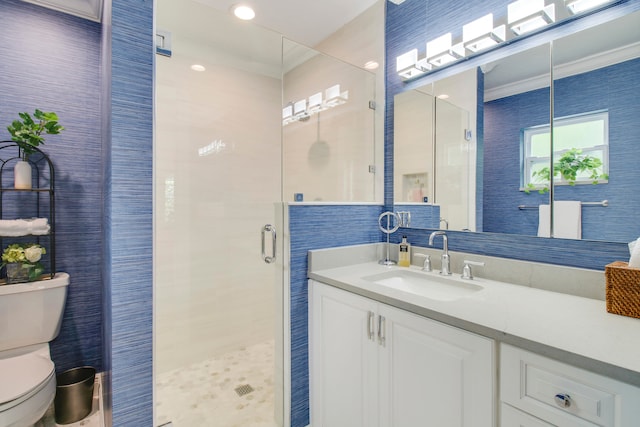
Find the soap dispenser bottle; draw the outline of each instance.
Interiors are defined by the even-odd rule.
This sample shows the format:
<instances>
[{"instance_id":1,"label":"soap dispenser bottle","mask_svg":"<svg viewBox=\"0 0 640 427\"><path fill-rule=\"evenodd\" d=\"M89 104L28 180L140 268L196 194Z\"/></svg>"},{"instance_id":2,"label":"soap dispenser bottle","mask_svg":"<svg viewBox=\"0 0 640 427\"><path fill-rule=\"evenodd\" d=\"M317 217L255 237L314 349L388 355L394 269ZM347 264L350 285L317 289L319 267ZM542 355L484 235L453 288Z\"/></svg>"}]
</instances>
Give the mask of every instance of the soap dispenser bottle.
<instances>
[{"instance_id":1,"label":"soap dispenser bottle","mask_svg":"<svg viewBox=\"0 0 640 427\"><path fill-rule=\"evenodd\" d=\"M410 249L411 245L407 241L407 237L403 235L402 241L399 245L399 253L398 266L405 267L410 267Z\"/></svg>"}]
</instances>

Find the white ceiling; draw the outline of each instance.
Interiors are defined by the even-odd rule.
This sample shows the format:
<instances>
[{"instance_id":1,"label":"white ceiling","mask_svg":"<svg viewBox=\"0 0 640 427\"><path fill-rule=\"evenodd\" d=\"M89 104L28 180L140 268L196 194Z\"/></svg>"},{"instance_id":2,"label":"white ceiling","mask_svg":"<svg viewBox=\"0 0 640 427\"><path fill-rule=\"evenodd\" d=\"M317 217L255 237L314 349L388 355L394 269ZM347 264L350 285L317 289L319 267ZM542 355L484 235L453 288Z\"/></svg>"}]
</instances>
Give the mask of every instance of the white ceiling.
<instances>
[{"instance_id":1,"label":"white ceiling","mask_svg":"<svg viewBox=\"0 0 640 427\"><path fill-rule=\"evenodd\" d=\"M294 41L311 47L315 46L329 36L369 8L379 0L242 0L193 0L220 11L229 12L232 6L240 3L250 5L256 11L256 16L253 22L261 26L275 31ZM184 0L171 0L178 3Z\"/></svg>"}]
</instances>

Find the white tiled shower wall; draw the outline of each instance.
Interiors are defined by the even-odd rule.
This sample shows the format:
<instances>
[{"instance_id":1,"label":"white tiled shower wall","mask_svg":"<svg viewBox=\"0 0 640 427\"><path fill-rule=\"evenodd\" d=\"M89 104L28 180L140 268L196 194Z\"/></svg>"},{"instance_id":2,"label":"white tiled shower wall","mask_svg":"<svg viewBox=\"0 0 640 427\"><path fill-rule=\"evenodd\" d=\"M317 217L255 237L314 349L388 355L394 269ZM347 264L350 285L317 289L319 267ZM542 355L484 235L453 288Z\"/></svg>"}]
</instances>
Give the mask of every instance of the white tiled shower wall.
<instances>
[{"instance_id":1,"label":"white tiled shower wall","mask_svg":"<svg viewBox=\"0 0 640 427\"><path fill-rule=\"evenodd\" d=\"M246 71L220 62L225 53L212 46L198 46L174 29L172 58L157 57L156 110L156 214L156 265L155 288L156 292L155 363L157 373L169 371L242 346L273 339L273 267L260 261L260 229L264 224L273 222L273 201L280 199L280 80L258 72ZM194 72L189 67L196 62L206 66L206 72ZM187 2L182 7L197 15L199 6ZM270 45L279 50L279 39L273 35Z\"/></svg>"}]
</instances>

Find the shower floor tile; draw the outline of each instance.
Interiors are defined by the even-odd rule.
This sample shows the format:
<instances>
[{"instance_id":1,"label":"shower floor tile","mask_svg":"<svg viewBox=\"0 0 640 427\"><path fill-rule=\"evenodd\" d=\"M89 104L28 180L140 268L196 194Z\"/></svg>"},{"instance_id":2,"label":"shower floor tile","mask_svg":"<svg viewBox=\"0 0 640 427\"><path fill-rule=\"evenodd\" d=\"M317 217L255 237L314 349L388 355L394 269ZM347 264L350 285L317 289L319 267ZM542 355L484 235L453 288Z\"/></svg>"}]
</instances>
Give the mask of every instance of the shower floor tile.
<instances>
[{"instance_id":1,"label":"shower floor tile","mask_svg":"<svg viewBox=\"0 0 640 427\"><path fill-rule=\"evenodd\" d=\"M273 386L274 364L274 341L263 343L246 347L179 369L156 375L156 426L171 422L173 427L277 427L274 418L274 399Z\"/></svg>"}]
</instances>

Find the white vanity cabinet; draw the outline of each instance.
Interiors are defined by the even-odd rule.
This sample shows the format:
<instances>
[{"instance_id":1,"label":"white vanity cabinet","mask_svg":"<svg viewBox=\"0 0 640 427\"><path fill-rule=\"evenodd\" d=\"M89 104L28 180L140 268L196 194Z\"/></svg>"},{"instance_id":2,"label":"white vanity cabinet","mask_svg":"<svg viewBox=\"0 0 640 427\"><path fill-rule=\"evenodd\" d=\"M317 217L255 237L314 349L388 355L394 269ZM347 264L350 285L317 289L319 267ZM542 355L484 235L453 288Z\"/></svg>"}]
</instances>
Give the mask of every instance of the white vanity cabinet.
<instances>
[{"instance_id":1,"label":"white vanity cabinet","mask_svg":"<svg viewBox=\"0 0 640 427\"><path fill-rule=\"evenodd\" d=\"M310 285L310 395L311 425L315 427L404 427L434 426L443 427L494 427L495 344L493 340L474 334L311 280Z\"/></svg>"},{"instance_id":2,"label":"white vanity cabinet","mask_svg":"<svg viewBox=\"0 0 640 427\"><path fill-rule=\"evenodd\" d=\"M640 388L562 363L506 344L502 344L500 358L501 427L527 427L550 426L573 427L630 427L640 425Z\"/></svg>"}]
</instances>

